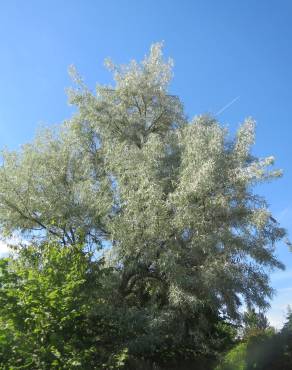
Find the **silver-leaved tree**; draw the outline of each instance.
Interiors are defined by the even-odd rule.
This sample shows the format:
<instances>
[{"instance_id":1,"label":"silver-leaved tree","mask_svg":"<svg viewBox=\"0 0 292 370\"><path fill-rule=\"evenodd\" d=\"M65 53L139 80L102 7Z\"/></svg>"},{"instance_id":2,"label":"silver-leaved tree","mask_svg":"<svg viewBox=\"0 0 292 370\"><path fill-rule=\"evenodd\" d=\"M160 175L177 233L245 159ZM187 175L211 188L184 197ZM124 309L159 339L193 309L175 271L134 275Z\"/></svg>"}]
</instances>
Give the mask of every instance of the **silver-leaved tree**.
<instances>
[{"instance_id":1,"label":"silver-leaved tree","mask_svg":"<svg viewBox=\"0 0 292 370\"><path fill-rule=\"evenodd\" d=\"M93 258L103 259L106 266L113 268L117 289L115 299L137 309L149 307L148 316L152 315L151 330L172 325L178 335L191 337L199 343L212 314L236 319L243 301L249 306L266 307L268 298L272 295L268 274L271 269L283 267L275 255L275 243L286 234L273 218L264 199L254 193L255 185L278 177L282 172L268 169L273 163L273 157L258 159L251 154L250 149L254 141L254 120L247 118L232 140L227 131L212 116L198 116L191 121L187 120L180 100L168 92L168 85L172 76L172 60L165 62L162 57L162 44L154 44L149 54L140 64L133 60L128 66L117 66L107 60L107 65L114 74L114 87L97 86L96 93L92 93L72 68L71 72L78 87L69 91L70 102L77 107L77 114L59 127L41 130L34 142L24 146L20 152L4 152L0 175L0 219L2 235L9 236L20 232L33 243L53 240L63 246L84 245L84 250L96 251Z\"/></svg>"}]
</instances>

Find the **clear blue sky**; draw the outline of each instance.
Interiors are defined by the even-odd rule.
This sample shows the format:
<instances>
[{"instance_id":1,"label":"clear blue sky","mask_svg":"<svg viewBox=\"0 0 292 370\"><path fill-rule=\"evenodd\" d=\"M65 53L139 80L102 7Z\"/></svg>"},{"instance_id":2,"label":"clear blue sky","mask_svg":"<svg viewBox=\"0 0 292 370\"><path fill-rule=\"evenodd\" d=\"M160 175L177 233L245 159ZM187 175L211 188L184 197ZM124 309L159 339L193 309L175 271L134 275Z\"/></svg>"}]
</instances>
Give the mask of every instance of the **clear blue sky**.
<instances>
[{"instance_id":1,"label":"clear blue sky","mask_svg":"<svg viewBox=\"0 0 292 370\"><path fill-rule=\"evenodd\" d=\"M292 162L292 2L280 0L201 1L191 0L90 1L64 0L31 1L1 0L0 7L0 147L16 148L32 138L38 125L43 122L49 124L60 122L71 115L72 108L68 107L65 90L71 83L66 70L71 63L75 65L89 86L94 87L95 82L108 83L111 77L103 67L104 58L110 56L116 62L126 63L132 58L142 59L152 42L165 40L165 56L171 56L175 61L174 78L171 88L172 93L180 96L189 117L206 112L215 113L235 98L241 97L219 116L222 124L228 124L233 132L246 116L253 116L257 121L257 142L253 151L260 156L275 155L277 166L284 170L284 178L258 189L268 200L276 218L292 233ZM292 304L292 255L283 244L278 247L278 255L287 265L285 273L277 273L272 277L273 286L278 289L278 295L273 301L269 317L273 324L280 325L287 304Z\"/></svg>"}]
</instances>

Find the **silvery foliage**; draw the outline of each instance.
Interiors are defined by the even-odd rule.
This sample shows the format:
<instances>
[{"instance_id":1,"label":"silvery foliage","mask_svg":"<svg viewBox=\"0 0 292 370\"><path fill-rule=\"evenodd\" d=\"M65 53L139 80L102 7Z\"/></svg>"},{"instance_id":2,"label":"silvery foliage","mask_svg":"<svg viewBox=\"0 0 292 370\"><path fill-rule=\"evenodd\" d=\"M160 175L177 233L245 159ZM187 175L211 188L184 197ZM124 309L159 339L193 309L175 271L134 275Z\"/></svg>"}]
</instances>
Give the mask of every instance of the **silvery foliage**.
<instances>
[{"instance_id":1,"label":"silvery foliage","mask_svg":"<svg viewBox=\"0 0 292 370\"><path fill-rule=\"evenodd\" d=\"M255 122L249 118L240 127L234 139L229 138L227 130L210 116L198 116L188 123L179 99L169 94L167 89L172 76L172 61L163 62L161 44L154 44L149 54L140 64L134 61L125 66L116 66L110 61L105 62L114 75L115 87L97 86L95 95L88 89L75 71L70 69L78 88L69 91L70 102L78 107L76 115L56 129L43 129L32 144L25 145L20 152L4 152L0 178L0 216L2 231L6 236L20 230L33 238L56 238L64 244L83 243L97 249L106 246L109 250L104 255L108 263L120 271L120 293L126 299L143 287L152 298L182 312L197 312L207 305L235 318L242 299L249 305L267 306L267 298L272 295L267 272L284 266L275 258L275 242L283 237L285 232L272 217L264 199L254 193L254 185L271 180L282 174L278 171L268 169L273 163L273 158L258 159L251 155L250 149L254 141Z\"/></svg>"}]
</instances>

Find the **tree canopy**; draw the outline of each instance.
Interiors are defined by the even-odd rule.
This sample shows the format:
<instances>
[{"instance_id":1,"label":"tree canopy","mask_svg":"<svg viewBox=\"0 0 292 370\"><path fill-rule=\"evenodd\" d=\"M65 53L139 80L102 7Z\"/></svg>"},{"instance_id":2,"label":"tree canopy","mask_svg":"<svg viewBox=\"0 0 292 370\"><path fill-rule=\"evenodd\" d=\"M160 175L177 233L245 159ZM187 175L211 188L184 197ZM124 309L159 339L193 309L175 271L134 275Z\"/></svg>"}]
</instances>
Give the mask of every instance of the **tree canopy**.
<instances>
[{"instance_id":1,"label":"tree canopy","mask_svg":"<svg viewBox=\"0 0 292 370\"><path fill-rule=\"evenodd\" d=\"M255 193L255 185L280 177L281 171L273 170L273 157L260 159L251 154L251 148L255 139L255 123L250 117L245 120L233 138L214 116L204 115L188 120L178 97L169 93L168 88L172 75L172 60L164 61L161 44L153 44L149 54L140 64L134 61L125 66L117 66L110 61L105 62L114 76L115 86L98 86L93 94L72 67L71 72L76 85L69 93L70 103L77 107L77 114L57 127L41 129L33 143L24 145L19 152L4 151L0 174L0 220L1 234L8 237L19 233L31 246L23 248L49 251L52 244L52 254L82 253L88 264L97 263L99 272L95 287L91 285L88 302L81 308L73 308L81 314L85 306L87 318L93 308L103 302L113 309L114 317L127 317L127 325L116 319L127 334L130 326L134 327L131 341L127 335L119 343L119 349L137 357L162 358L170 354L184 358L218 351L223 342L222 336L231 322L240 318L239 308L244 301L250 307L266 308L273 291L269 283L269 272L275 268L284 268L274 253L276 242L284 237L285 232L271 215L266 201ZM18 263L12 260L1 264L13 266L10 279L19 284L26 284L26 279L15 277L14 265ZM46 271L46 262L31 267L38 270L37 279ZM46 282L42 280L36 284L46 290ZM8 283L3 281L0 289L5 290ZM80 298L80 292L74 290L71 294ZM89 362L79 366L92 366L92 357ZM59 286L54 279L50 284ZM25 274L31 274L28 266Z\"/></svg>"}]
</instances>

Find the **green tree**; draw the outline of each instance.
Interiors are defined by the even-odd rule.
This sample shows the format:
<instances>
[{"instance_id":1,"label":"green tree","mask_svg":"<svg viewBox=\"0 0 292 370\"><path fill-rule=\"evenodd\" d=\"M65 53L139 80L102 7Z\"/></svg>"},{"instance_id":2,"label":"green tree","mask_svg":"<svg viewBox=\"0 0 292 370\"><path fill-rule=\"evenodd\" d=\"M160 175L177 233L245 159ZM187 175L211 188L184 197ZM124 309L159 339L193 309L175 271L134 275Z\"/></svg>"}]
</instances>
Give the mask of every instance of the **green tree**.
<instances>
[{"instance_id":1,"label":"green tree","mask_svg":"<svg viewBox=\"0 0 292 370\"><path fill-rule=\"evenodd\" d=\"M127 353L123 345L129 333L122 317L122 308L113 312L113 302L108 289L110 275L110 271L102 266L102 261L94 261L78 247L71 248L50 244L43 244L41 247L30 246L20 251L16 259L10 258L0 259L0 363L1 369L75 369L118 369L122 365Z\"/></svg>"},{"instance_id":2,"label":"green tree","mask_svg":"<svg viewBox=\"0 0 292 370\"><path fill-rule=\"evenodd\" d=\"M161 44L154 44L149 54L140 64L134 61L127 66L116 66L109 60L106 65L113 71L115 83L113 87L97 86L96 93L91 93L73 68L71 72L78 87L69 91L70 102L78 107L76 115L58 128L43 130L32 144L25 145L20 152L4 152L0 176L0 218L1 232L7 236L19 232L35 243L52 242L71 248L79 244L92 251L95 259L104 258L106 267L113 269L114 293L119 306L127 307L128 312L140 312L145 334L138 333L131 341L125 341L130 352L141 357L145 355L154 360L214 354L221 345L219 326L224 316L230 321L239 318L239 308L243 299L249 307L265 308L273 292L270 286L267 271L284 267L274 255L275 243L286 234L273 219L265 201L254 192L254 185L277 178L282 172L268 168L273 164L273 158L258 159L251 155L251 146L254 141L254 121L248 118L239 129L234 139L230 139L227 131L211 116L198 116L188 123L180 100L167 91L172 75L172 61L163 62Z\"/></svg>"},{"instance_id":3,"label":"green tree","mask_svg":"<svg viewBox=\"0 0 292 370\"><path fill-rule=\"evenodd\" d=\"M231 370L235 369L250 370L254 369L263 370L277 370L290 369L292 362L292 339L291 316L291 310L288 309L287 319L282 329L277 332L273 327L267 327L265 318L264 320L262 315L258 315L253 309L247 312L245 321L248 323L246 333L242 340L229 351L226 354L222 359L216 369L217 370Z\"/></svg>"},{"instance_id":4,"label":"green tree","mask_svg":"<svg viewBox=\"0 0 292 370\"><path fill-rule=\"evenodd\" d=\"M246 337L262 332L263 332L270 327L268 320L264 313L260 311L256 312L254 308L251 308L246 311L243 316L243 325L244 323L243 332L243 336Z\"/></svg>"}]
</instances>

